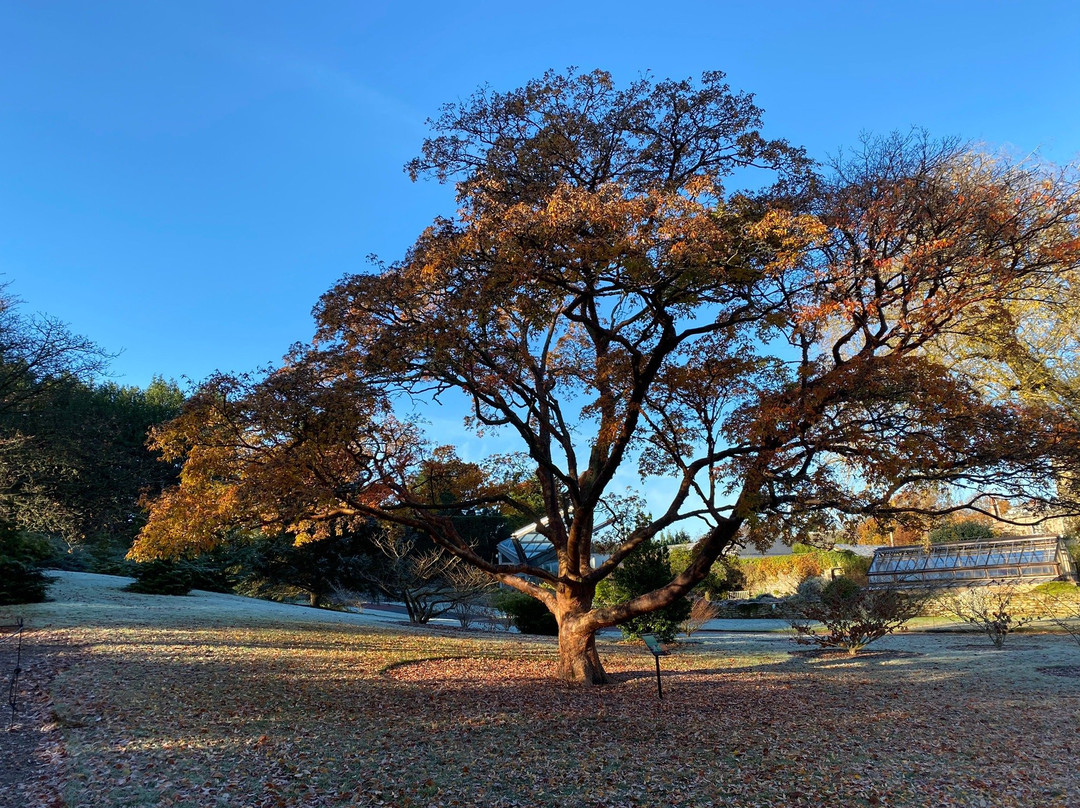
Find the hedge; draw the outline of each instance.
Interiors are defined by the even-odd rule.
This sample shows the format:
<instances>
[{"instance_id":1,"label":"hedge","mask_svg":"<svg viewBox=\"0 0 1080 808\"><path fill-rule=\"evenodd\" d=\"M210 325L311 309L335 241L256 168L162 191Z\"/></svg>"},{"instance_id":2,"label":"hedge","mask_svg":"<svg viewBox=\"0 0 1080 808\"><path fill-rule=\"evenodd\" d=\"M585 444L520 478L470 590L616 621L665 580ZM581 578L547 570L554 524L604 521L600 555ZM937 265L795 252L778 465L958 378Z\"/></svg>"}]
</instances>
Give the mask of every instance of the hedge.
<instances>
[{"instance_id":1,"label":"hedge","mask_svg":"<svg viewBox=\"0 0 1080 808\"><path fill-rule=\"evenodd\" d=\"M860 585L866 585L866 575L871 559L846 550L838 551L812 550L810 551L778 556L739 558L736 564L745 582L743 587L752 594L771 591L777 588L793 590L803 580L828 574L832 569L839 568L842 575L855 581Z\"/></svg>"}]
</instances>

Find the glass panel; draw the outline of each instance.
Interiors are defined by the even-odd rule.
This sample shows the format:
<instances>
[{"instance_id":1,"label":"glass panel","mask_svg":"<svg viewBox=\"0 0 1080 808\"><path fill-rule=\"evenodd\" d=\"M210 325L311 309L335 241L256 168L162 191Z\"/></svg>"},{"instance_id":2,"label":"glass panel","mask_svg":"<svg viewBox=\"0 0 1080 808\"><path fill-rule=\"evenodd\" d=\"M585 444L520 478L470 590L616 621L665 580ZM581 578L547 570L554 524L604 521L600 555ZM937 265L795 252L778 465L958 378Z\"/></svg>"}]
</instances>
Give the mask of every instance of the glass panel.
<instances>
[{"instance_id":1,"label":"glass panel","mask_svg":"<svg viewBox=\"0 0 1080 808\"><path fill-rule=\"evenodd\" d=\"M1007 540L996 540L984 543L972 542L932 548L929 553L920 548L902 548L876 553L872 561L870 572L876 582L892 581L898 584L915 584L920 580L944 581L953 580L970 583L998 579L1013 579L1024 576L1046 577L1059 574L1058 554L1062 552L1060 539L1054 538L1043 538L1036 540L1019 538Z\"/></svg>"}]
</instances>

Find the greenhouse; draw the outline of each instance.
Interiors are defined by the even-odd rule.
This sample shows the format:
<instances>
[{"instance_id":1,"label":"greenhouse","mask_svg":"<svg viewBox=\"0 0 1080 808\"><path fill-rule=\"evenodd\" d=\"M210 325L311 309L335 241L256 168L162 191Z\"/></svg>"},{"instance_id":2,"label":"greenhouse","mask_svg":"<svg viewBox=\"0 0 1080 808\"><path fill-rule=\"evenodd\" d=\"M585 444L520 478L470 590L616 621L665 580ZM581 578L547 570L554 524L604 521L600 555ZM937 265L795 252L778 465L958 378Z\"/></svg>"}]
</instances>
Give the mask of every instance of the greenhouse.
<instances>
[{"instance_id":1,"label":"greenhouse","mask_svg":"<svg viewBox=\"0 0 1080 808\"><path fill-rule=\"evenodd\" d=\"M1076 579L1075 570L1063 540L1057 535L1037 535L1033 536L1015 536L926 547L919 545L876 549L867 575L870 586L969 586L1007 581L1026 583L1038 583L1063 578Z\"/></svg>"}]
</instances>

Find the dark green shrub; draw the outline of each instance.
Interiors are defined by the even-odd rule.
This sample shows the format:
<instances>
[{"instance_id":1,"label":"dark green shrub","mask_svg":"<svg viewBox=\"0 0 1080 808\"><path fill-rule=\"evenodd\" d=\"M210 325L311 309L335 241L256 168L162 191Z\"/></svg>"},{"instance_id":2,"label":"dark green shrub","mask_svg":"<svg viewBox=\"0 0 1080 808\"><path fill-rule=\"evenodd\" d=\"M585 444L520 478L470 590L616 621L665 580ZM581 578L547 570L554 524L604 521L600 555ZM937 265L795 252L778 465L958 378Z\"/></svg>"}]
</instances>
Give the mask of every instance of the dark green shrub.
<instances>
[{"instance_id":1,"label":"dark green shrub","mask_svg":"<svg viewBox=\"0 0 1080 808\"><path fill-rule=\"evenodd\" d=\"M851 579L843 576L838 576L825 584L821 589L821 597L822 601L831 603L834 602L840 603L845 602L849 602L859 594L860 590L858 583Z\"/></svg>"},{"instance_id":2,"label":"dark green shrub","mask_svg":"<svg viewBox=\"0 0 1080 808\"><path fill-rule=\"evenodd\" d=\"M186 595L192 588L192 574L188 564L184 562L156 560L135 565L134 573L135 581L126 588L131 591L146 594L171 595Z\"/></svg>"},{"instance_id":3,"label":"dark green shrub","mask_svg":"<svg viewBox=\"0 0 1080 808\"><path fill-rule=\"evenodd\" d=\"M12 529L5 525L0 530L0 558L22 562L31 566L51 565L58 552L56 544L46 536Z\"/></svg>"},{"instance_id":4,"label":"dark green shrub","mask_svg":"<svg viewBox=\"0 0 1080 808\"><path fill-rule=\"evenodd\" d=\"M620 604L653 590L669 582L673 577L668 548L647 540L632 552L613 573L598 586L596 600L601 605ZM691 603L683 597L670 605L622 623L620 629L626 638L636 638L645 633L655 634L663 641L672 641L679 631L681 623L690 615Z\"/></svg>"},{"instance_id":5,"label":"dark green shrub","mask_svg":"<svg viewBox=\"0 0 1080 808\"><path fill-rule=\"evenodd\" d=\"M288 601L303 597L312 607L327 606L336 588L363 590L369 581L360 573L368 571L372 549L371 540L377 529L369 524L355 533L338 534L296 545L294 535L282 534L242 543L237 547L237 592L248 596ZM410 558L406 564L416 563Z\"/></svg>"},{"instance_id":6,"label":"dark green shrub","mask_svg":"<svg viewBox=\"0 0 1080 808\"><path fill-rule=\"evenodd\" d=\"M780 601L771 598L763 601L761 600L743 601L739 602L735 605L735 616L738 618L773 618L782 616L778 611Z\"/></svg>"},{"instance_id":7,"label":"dark green shrub","mask_svg":"<svg viewBox=\"0 0 1080 808\"><path fill-rule=\"evenodd\" d=\"M45 575L38 567L41 563L49 560L54 552L54 546L46 537L17 530L8 520L0 520L0 605L41 602L46 600L46 590L53 579Z\"/></svg>"},{"instance_id":8,"label":"dark green shrub","mask_svg":"<svg viewBox=\"0 0 1080 808\"><path fill-rule=\"evenodd\" d=\"M97 541L92 543L88 543L85 549L88 571L99 574L126 576L133 576L137 565L125 558L128 547L117 542Z\"/></svg>"},{"instance_id":9,"label":"dark green shrub","mask_svg":"<svg viewBox=\"0 0 1080 808\"><path fill-rule=\"evenodd\" d=\"M206 591L229 594L234 592L240 580L240 572L238 567L226 567L216 563L216 559L199 556L187 565L190 578L190 588Z\"/></svg>"},{"instance_id":10,"label":"dark green shrub","mask_svg":"<svg viewBox=\"0 0 1080 808\"><path fill-rule=\"evenodd\" d=\"M729 591L743 588L743 578L736 566L736 560L730 557L722 556L714 562L707 576L695 588L695 592L711 599L720 600ZM671 570L673 574L679 574L687 568L692 558L691 548L682 546L668 547L668 556Z\"/></svg>"},{"instance_id":11,"label":"dark green shrub","mask_svg":"<svg viewBox=\"0 0 1080 808\"><path fill-rule=\"evenodd\" d=\"M92 565L89 554L82 547L75 547L59 554L49 561L49 566L55 569L74 572L89 572ZM130 576L130 571L124 574Z\"/></svg>"},{"instance_id":12,"label":"dark green shrub","mask_svg":"<svg viewBox=\"0 0 1080 808\"><path fill-rule=\"evenodd\" d=\"M5 605L42 602L46 600L46 591L52 579L34 566L17 560L0 558L0 605Z\"/></svg>"},{"instance_id":13,"label":"dark green shrub","mask_svg":"<svg viewBox=\"0 0 1080 808\"><path fill-rule=\"evenodd\" d=\"M517 630L523 634L532 634L554 636L558 635L558 626L555 617L541 602L530 596L516 591L500 591L493 596L492 600L494 607L507 615Z\"/></svg>"}]
</instances>

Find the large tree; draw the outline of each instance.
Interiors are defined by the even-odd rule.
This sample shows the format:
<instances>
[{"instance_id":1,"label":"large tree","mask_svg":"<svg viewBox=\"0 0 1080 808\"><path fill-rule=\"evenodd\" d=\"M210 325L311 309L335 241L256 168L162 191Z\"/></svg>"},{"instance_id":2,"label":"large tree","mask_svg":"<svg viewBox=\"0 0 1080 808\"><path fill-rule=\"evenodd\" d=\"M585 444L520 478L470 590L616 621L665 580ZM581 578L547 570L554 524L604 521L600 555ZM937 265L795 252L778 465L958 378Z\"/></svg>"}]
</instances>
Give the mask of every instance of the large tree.
<instances>
[{"instance_id":1,"label":"large tree","mask_svg":"<svg viewBox=\"0 0 1080 808\"><path fill-rule=\"evenodd\" d=\"M832 515L896 511L907 487L945 483L973 498L987 491L1053 501L1052 470L1075 457L1078 436L1051 403L996 399L926 351L927 345L974 309L1049 278L1080 261L1076 191L1035 166L974 162L962 147L908 136L872 142L828 171L812 172L801 151L759 135L760 115L750 96L732 93L717 72L698 83L641 81L619 90L605 72L550 74L510 93L481 92L443 110L410 173L456 181L460 209L455 217L436 220L401 261L341 280L319 303L317 341L263 379L216 375L156 440L170 457L186 459L181 485L158 500L134 553L143 558L212 543L226 526L246 519L318 536L329 519L376 517L423 531L450 552L548 606L559 623L560 676L570 681L604 682L594 632L671 604L703 579L719 555L737 543L818 529ZM523 452L513 464L501 457L485 475L426 444L418 425L392 417L402 396L436 399L450 390L465 395L474 427L515 436ZM498 507L532 518L556 549L558 570L496 563L474 551L444 515L434 480L451 487L461 507ZM704 530L685 569L663 585L621 604L594 608L595 587L646 540L687 523ZM616 474L635 464L641 475L668 477L672 496L620 537L609 558L593 567L591 549L615 504ZM723 183L761 170L768 176L758 192L728 192Z\"/></svg>"},{"instance_id":2,"label":"large tree","mask_svg":"<svg viewBox=\"0 0 1080 808\"><path fill-rule=\"evenodd\" d=\"M29 529L73 533L77 530L72 510L57 500L57 489L73 478L73 473L51 450L59 444L50 438L55 434L59 402L73 391L86 389L105 368L109 356L85 337L72 333L65 324L47 314L27 315L20 311L20 302L0 284L0 523L7 529Z\"/></svg>"},{"instance_id":3,"label":"large tree","mask_svg":"<svg viewBox=\"0 0 1080 808\"><path fill-rule=\"evenodd\" d=\"M0 524L5 529L61 536L73 545L93 538L120 547L114 551L121 555L130 545L144 518L138 501L143 494L157 494L176 479L178 469L164 466L146 444L149 428L179 415L183 395L174 383L155 379L145 390L99 381L110 356L88 339L75 334L54 316L21 314L18 302L0 285Z\"/></svg>"}]
</instances>

